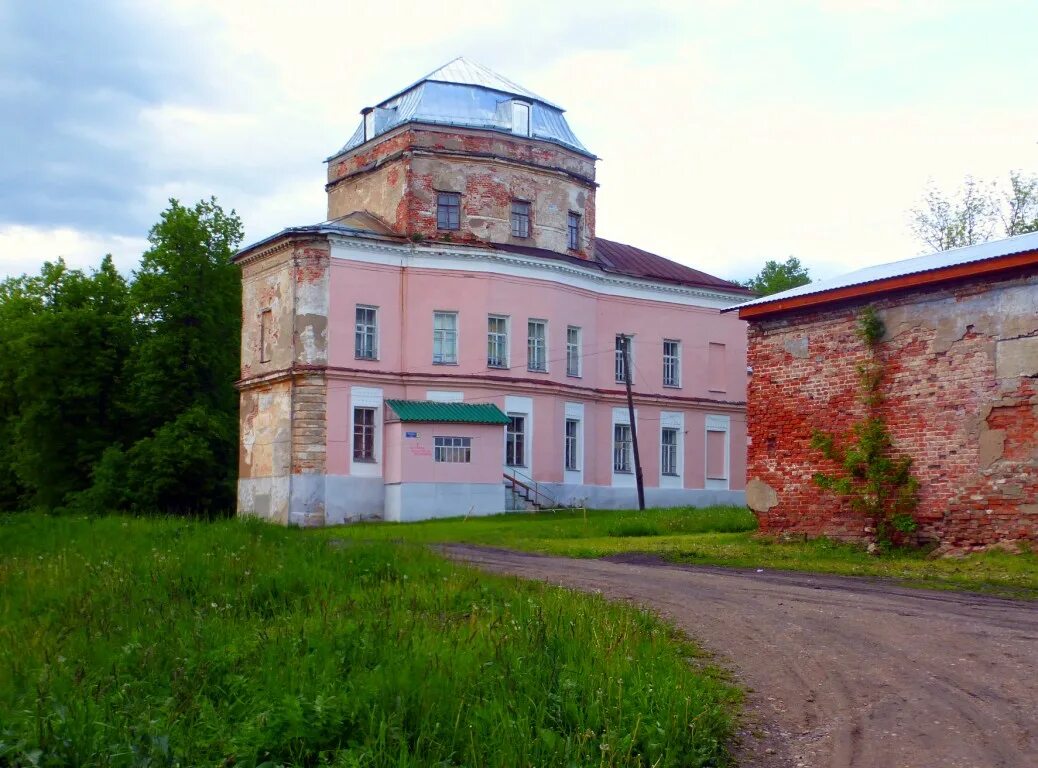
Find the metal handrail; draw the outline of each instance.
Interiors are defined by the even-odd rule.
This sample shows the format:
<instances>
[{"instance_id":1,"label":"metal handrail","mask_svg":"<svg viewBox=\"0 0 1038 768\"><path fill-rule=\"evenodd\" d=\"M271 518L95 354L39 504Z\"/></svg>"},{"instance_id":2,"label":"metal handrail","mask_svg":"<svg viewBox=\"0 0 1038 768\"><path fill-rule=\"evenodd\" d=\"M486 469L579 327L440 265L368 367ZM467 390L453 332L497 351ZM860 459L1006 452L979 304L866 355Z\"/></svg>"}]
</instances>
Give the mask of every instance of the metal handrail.
<instances>
[{"instance_id":1,"label":"metal handrail","mask_svg":"<svg viewBox=\"0 0 1038 768\"><path fill-rule=\"evenodd\" d=\"M503 472L503 476L508 482L512 484L514 490L515 486L519 486L534 494L535 497L541 497L549 503L544 504L536 499L526 499L532 501L535 505L554 509L559 507L557 500L548 494L540 490L539 483L532 478L512 469L510 476L508 472ZM519 479L520 477L524 478L527 482Z\"/></svg>"}]
</instances>

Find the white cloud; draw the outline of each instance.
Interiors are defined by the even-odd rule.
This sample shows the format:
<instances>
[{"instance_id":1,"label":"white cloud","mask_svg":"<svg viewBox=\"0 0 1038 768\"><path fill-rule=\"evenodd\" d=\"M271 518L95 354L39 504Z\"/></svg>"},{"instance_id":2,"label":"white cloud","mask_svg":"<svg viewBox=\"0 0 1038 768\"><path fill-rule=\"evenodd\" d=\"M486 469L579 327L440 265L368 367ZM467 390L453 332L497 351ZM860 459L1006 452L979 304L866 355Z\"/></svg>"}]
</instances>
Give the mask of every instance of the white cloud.
<instances>
[{"instance_id":1,"label":"white cloud","mask_svg":"<svg viewBox=\"0 0 1038 768\"><path fill-rule=\"evenodd\" d=\"M69 228L50 229L16 225L0 226L0 276L6 275L10 276L37 272L44 261L55 261L62 257L70 267L88 270L97 267L106 254L111 253L116 266L124 275L137 266L140 256L148 246L146 239L86 233Z\"/></svg>"},{"instance_id":2,"label":"white cloud","mask_svg":"<svg viewBox=\"0 0 1038 768\"><path fill-rule=\"evenodd\" d=\"M907 213L931 179L944 188L956 185L966 174L995 179L1014 167L1038 171L1038 110L1024 98L1036 57L1021 48L1013 72L996 71L997 42L972 33L968 4L928 0L804 0L779 6L722 0L698 3L512 3L462 0L448 8L426 1L371 3L176 0L149 10L152 25L167 26L183 38L182 53L212 85L202 97L187 91L143 104L127 124L93 127L88 139L134 157L132 219L153 223L171 195L188 204L212 194L243 217L248 243L291 225L313 223L325 218L323 159L350 137L361 110L457 55L470 56L565 107L576 134L599 156L599 234L646 248L724 277L747 277L767 259L796 255L820 277L866 264L908 257L920 250L907 229ZM0 228L0 273L21 271L65 252L95 261L107 250L140 253L142 239L103 236L63 228ZM949 68L963 55L974 58L961 84ZM959 39L970 39L974 47L960 50ZM101 214L92 229L106 229Z\"/></svg>"}]
</instances>

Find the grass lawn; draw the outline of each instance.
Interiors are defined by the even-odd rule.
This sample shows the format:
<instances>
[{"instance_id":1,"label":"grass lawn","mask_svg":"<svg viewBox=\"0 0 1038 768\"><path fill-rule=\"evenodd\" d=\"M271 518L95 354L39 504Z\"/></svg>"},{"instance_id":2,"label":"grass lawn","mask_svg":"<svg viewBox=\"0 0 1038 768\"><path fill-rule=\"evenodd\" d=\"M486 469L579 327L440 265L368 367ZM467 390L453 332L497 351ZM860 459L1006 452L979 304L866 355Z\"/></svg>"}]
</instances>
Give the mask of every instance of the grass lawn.
<instances>
[{"instance_id":1,"label":"grass lawn","mask_svg":"<svg viewBox=\"0 0 1038 768\"><path fill-rule=\"evenodd\" d=\"M746 508L717 507L704 509L628 511L549 512L513 514L479 518L441 520L407 524L370 523L312 532L313 536L367 540L387 539L414 542L462 542L574 557L598 557L630 552L654 553L675 562L739 567L810 571L847 575L891 578L907 586L979 591L1003 596L1038 599L1038 552L1015 555L998 552L978 554L959 559L928 559L925 552L896 551L876 556L868 555L861 547L820 540L805 542L783 542L754 536L755 520Z\"/></svg>"},{"instance_id":2,"label":"grass lawn","mask_svg":"<svg viewBox=\"0 0 1038 768\"><path fill-rule=\"evenodd\" d=\"M51 518L28 514L0 517L0 766L278 766L714 766L726 764L723 746L730 734L739 693L702 661L700 652L663 622L634 608L544 585L477 573L410 544L350 542L351 530L373 539L432 529L419 526L339 529L326 536L250 522L195 523L175 520ZM519 524L506 518L448 525L468 530Z\"/></svg>"}]
</instances>

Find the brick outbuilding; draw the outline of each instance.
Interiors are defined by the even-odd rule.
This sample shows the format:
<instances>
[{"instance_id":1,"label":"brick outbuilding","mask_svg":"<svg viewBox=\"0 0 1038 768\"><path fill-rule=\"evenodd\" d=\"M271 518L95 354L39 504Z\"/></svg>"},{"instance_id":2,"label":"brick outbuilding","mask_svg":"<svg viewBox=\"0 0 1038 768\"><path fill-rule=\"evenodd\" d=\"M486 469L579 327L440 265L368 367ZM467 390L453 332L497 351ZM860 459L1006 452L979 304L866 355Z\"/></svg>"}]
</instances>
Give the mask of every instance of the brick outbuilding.
<instances>
[{"instance_id":1,"label":"brick outbuilding","mask_svg":"<svg viewBox=\"0 0 1038 768\"><path fill-rule=\"evenodd\" d=\"M920 540L940 543L946 549L972 549L1007 541L1038 541L1038 232L861 270L739 305L739 316L748 321L748 501L765 533L791 533L856 540L872 538L875 526L844 499L819 487L813 475L840 470L810 445L815 430L842 435L865 414L857 369L870 351L857 332L858 317L867 305L875 309L886 330L875 351L883 370L879 415L887 422L895 454L911 457L920 488L915 516Z\"/></svg>"}]
</instances>

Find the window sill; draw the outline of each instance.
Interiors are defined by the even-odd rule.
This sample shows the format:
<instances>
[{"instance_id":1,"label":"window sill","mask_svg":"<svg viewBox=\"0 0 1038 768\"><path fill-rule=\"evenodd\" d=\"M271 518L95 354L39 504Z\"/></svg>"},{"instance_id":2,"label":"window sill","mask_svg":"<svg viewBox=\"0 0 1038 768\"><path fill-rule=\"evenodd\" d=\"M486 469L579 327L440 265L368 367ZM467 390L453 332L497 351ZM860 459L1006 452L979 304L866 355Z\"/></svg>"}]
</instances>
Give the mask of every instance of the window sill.
<instances>
[{"instance_id":1,"label":"window sill","mask_svg":"<svg viewBox=\"0 0 1038 768\"><path fill-rule=\"evenodd\" d=\"M379 357L361 356L355 355L355 361L362 361L377 362L379 361Z\"/></svg>"},{"instance_id":2,"label":"window sill","mask_svg":"<svg viewBox=\"0 0 1038 768\"><path fill-rule=\"evenodd\" d=\"M665 472L660 474L664 477L669 477L678 478L682 477L679 474L675 473L669 473Z\"/></svg>"},{"instance_id":3,"label":"window sill","mask_svg":"<svg viewBox=\"0 0 1038 768\"><path fill-rule=\"evenodd\" d=\"M567 377L570 378L580 379L583 376L579 373L573 373L567 372Z\"/></svg>"},{"instance_id":4,"label":"window sill","mask_svg":"<svg viewBox=\"0 0 1038 768\"><path fill-rule=\"evenodd\" d=\"M709 388L708 391L714 393L724 394L728 391L725 389L719 389Z\"/></svg>"},{"instance_id":5,"label":"window sill","mask_svg":"<svg viewBox=\"0 0 1038 768\"><path fill-rule=\"evenodd\" d=\"M372 458L360 458L355 456L353 459L353 463L364 464L369 464L373 465L378 463L376 459Z\"/></svg>"},{"instance_id":6,"label":"window sill","mask_svg":"<svg viewBox=\"0 0 1038 768\"><path fill-rule=\"evenodd\" d=\"M487 367L488 369L501 370L508 370L510 366L503 364L493 364L488 362Z\"/></svg>"},{"instance_id":7,"label":"window sill","mask_svg":"<svg viewBox=\"0 0 1038 768\"><path fill-rule=\"evenodd\" d=\"M680 389L682 388L680 384L669 384L665 383L662 385L664 388L673 389Z\"/></svg>"},{"instance_id":8,"label":"window sill","mask_svg":"<svg viewBox=\"0 0 1038 768\"><path fill-rule=\"evenodd\" d=\"M528 469L527 465L506 464L507 467L515 469Z\"/></svg>"},{"instance_id":9,"label":"window sill","mask_svg":"<svg viewBox=\"0 0 1038 768\"><path fill-rule=\"evenodd\" d=\"M634 474L632 470L623 470L614 468L613 472L615 474L630 475Z\"/></svg>"},{"instance_id":10,"label":"window sill","mask_svg":"<svg viewBox=\"0 0 1038 768\"><path fill-rule=\"evenodd\" d=\"M458 361L451 362L443 361L433 361L432 364L439 366L458 366Z\"/></svg>"},{"instance_id":11,"label":"window sill","mask_svg":"<svg viewBox=\"0 0 1038 768\"><path fill-rule=\"evenodd\" d=\"M531 368L527 367L527 372L534 373L548 374L548 369L538 368Z\"/></svg>"}]
</instances>

